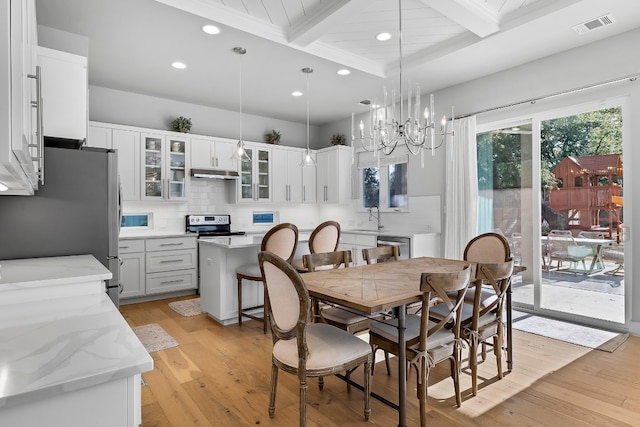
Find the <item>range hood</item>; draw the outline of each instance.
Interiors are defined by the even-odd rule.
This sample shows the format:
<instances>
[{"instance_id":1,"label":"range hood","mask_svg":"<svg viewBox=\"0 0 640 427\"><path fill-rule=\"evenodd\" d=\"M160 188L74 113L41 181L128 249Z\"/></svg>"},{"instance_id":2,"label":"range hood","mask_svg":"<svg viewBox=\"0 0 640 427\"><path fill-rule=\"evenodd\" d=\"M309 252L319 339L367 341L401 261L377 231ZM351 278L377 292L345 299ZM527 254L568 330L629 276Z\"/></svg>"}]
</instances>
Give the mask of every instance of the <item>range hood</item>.
<instances>
[{"instance_id":1,"label":"range hood","mask_svg":"<svg viewBox=\"0 0 640 427\"><path fill-rule=\"evenodd\" d=\"M231 171L215 169L193 169L192 167L190 174L194 178L217 179L224 179L229 180L234 179L238 179L239 175L237 171Z\"/></svg>"}]
</instances>

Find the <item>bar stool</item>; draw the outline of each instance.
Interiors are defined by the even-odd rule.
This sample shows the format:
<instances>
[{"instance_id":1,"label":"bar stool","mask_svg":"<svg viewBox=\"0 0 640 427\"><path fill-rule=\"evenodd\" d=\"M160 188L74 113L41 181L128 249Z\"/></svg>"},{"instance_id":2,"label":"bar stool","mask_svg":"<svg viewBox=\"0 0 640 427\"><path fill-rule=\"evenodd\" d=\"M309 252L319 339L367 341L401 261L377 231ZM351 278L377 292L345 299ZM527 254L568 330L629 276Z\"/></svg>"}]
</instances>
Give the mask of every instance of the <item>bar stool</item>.
<instances>
[{"instance_id":1,"label":"bar stool","mask_svg":"<svg viewBox=\"0 0 640 427\"><path fill-rule=\"evenodd\" d=\"M341 230L339 222L329 220L322 223L317 226L312 233L309 240L309 249L311 254L317 253L336 252L340 240ZM296 259L291 263L298 272L303 273L308 271L304 264L302 259Z\"/></svg>"},{"instance_id":2,"label":"bar stool","mask_svg":"<svg viewBox=\"0 0 640 427\"><path fill-rule=\"evenodd\" d=\"M270 251L290 264L296 251L298 240L298 229L293 223L282 223L270 229L263 238L261 244L261 251ZM264 294L264 304L243 308L242 297L242 281L245 280L256 282L263 282L263 279L259 264L257 263L244 265L237 268L236 274L238 285L238 323L241 327L243 317L259 320L263 322L263 333L266 334L268 321L267 318L268 296L266 292ZM252 311L263 307L263 317L250 312Z\"/></svg>"}]
</instances>

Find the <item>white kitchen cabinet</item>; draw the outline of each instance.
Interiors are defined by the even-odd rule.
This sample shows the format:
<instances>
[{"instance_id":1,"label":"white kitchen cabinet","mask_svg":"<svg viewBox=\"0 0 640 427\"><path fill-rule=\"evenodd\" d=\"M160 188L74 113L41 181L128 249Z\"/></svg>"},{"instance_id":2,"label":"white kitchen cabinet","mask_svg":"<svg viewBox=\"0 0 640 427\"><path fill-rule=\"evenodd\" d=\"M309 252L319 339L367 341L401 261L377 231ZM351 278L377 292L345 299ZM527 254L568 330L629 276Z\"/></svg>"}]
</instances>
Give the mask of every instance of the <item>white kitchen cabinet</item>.
<instances>
[{"instance_id":1,"label":"white kitchen cabinet","mask_svg":"<svg viewBox=\"0 0 640 427\"><path fill-rule=\"evenodd\" d=\"M239 170L240 178L238 181L236 199L237 202L272 202L271 171L271 154L272 150L260 144L253 144L245 143L245 151L251 161L241 161Z\"/></svg>"},{"instance_id":2,"label":"white kitchen cabinet","mask_svg":"<svg viewBox=\"0 0 640 427\"><path fill-rule=\"evenodd\" d=\"M87 59L84 57L40 46L37 50L37 62L41 69L42 77L42 91L44 115L43 126L45 136L83 140L87 139L88 111L88 92Z\"/></svg>"},{"instance_id":3,"label":"white kitchen cabinet","mask_svg":"<svg viewBox=\"0 0 640 427\"><path fill-rule=\"evenodd\" d=\"M164 293L169 293L183 291L192 291L198 288L198 265L196 236L186 236L184 237L164 237L119 239L119 256L122 262L120 271L121 283L123 289L120 295L121 302L126 304L128 298L134 301L156 299Z\"/></svg>"},{"instance_id":4,"label":"white kitchen cabinet","mask_svg":"<svg viewBox=\"0 0 640 427\"><path fill-rule=\"evenodd\" d=\"M299 149L294 149L282 147L274 147L272 150L273 171L272 178L272 185L273 201L277 203L302 203L302 169L301 165L303 152Z\"/></svg>"},{"instance_id":5,"label":"white kitchen cabinet","mask_svg":"<svg viewBox=\"0 0 640 427\"><path fill-rule=\"evenodd\" d=\"M316 185L317 163L317 157L315 152L311 152L311 156L314 161L316 161L316 166L306 167L302 169L302 203L316 203ZM303 153L304 157L306 154L306 149Z\"/></svg>"},{"instance_id":6,"label":"white kitchen cabinet","mask_svg":"<svg viewBox=\"0 0 640 427\"><path fill-rule=\"evenodd\" d=\"M9 0L1 2L0 11L0 22L3 29L0 33L0 57L2 61L0 68L0 182L10 189L0 194L12 194L33 195L43 177L42 163L43 143L41 130L42 126L41 77L39 68L36 64L37 30L35 0Z\"/></svg>"},{"instance_id":7,"label":"white kitchen cabinet","mask_svg":"<svg viewBox=\"0 0 640 427\"><path fill-rule=\"evenodd\" d=\"M90 122L88 131L87 146L111 149L115 149L118 154L118 170L121 188L121 196L123 201L139 201L141 198L140 193L141 189L140 132L137 131L106 124L94 122Z\"/></svg>"},{"instance_id":8,"label":"white kitchen cabinet","mask_svg":"<svg viewBox=\"0 0 640 427\"><path fill-rule=\"evenodd\" d=\"M206 137L198 137L190 139L190 159L191 157L190 167L196 169L216 169L228 171L238 171L238 160L231 159L237 144L233 141L220 138Z\"/></svg>"},{"instance_id":9,"label":"white kitchen cabinet","mask_svg":"<svg viewBox=\"0 0 640 427\"><path fill-rule=\"evenodd\" d=\"M197 289L197 245L195 237L168 237L168 238L146 239L146 257L145 261L146 273L146 295L192 289Z\"/></svg>"},{"instance_id":10,"label":"white kitchen cabinet","mask_svg":"<svg viewBox=\"0 0 640 427\"><path fill-rule=\"evenodd\" d=\"M121 289L120 298L123 299L145 295L145 243L144 239L133 240L128 239L119 241L120 275L120 283Z\"/></svg>"},{"instance_id":11,"label":"white kitchen cabinet","mask_svg":"<svg viewBox=\"0 0 640 427\"><path fill-rule=\"evenodd\" d=\"M318 203L349 203L351 195L351 151L350 147L342 146L335 146L330 148L322 149L317 151L317 192L316 197Z\"/></svg>"},{"instance_id":12,"label":"white kitchen cabinet","mask_svg":"<svg viewBox=\"0 0 640 427\"><path fill-rule=\"evenodd\" d=\"M351 251L353 265L361 265L366 264L362 255L362 249L376 247L377 245L377 239L376 235L367 235L355 233L342 232L339 245L339 250L347 250Z\"/></svg>"},{"instance_id":13,"label":"white kitchen cabinet","mask_svg":"<svg viewBox=\"0 0 640 427\"><path fill-rule=\"evenodd\" d=\"M141 133L142 144L141 148L142 174L141 200L172 201L184 202L188 200L188 190L189 180L187 174L189 167L189 158L187 138L170 135L161 134Z\"/></svg>"}]
</instances>

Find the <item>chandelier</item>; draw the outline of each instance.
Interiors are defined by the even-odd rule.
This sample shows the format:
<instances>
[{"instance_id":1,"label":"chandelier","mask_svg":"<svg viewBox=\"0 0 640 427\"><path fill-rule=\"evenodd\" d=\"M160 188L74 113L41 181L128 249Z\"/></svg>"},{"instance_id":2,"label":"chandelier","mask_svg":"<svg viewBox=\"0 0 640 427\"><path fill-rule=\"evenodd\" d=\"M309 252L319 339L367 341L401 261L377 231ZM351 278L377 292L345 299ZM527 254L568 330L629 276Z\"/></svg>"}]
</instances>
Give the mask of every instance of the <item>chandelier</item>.
<instances>
[{"instance_id":1,"label":"chandelier","mask_svg":"<svg viewBox=\"0 0 640 427\"><path fill-rule=\"evenodd\" d=\"M355 141L359 141L364 151L375 151L377 156L379 152L389 156L395 150L399 143L404 143L409 152L414 155L423 154L425 149L430 149L432 154L435 155L434 150L443 145L448 134L453 138L454 111L452 106L451 115L451 131L446 132L447 119L444 115L437 130L434 120L435 114L433 93L430 97L429 105L421 112L421 87L416 84L413 92L410 84L406 106L407 115L405 119L402 73L402 0L398 0L399 8L399 81L399 115L396 119L396 104L397 94L393 88L391 95L391 103L389 107L386 86L383 90L383 105L378 105L375 100L369 103L369 133L365 134L365 123L360 121L357 135L354 125L354 116L352 112L352 146L355 146Z\"/></svg>"}]
</instances>

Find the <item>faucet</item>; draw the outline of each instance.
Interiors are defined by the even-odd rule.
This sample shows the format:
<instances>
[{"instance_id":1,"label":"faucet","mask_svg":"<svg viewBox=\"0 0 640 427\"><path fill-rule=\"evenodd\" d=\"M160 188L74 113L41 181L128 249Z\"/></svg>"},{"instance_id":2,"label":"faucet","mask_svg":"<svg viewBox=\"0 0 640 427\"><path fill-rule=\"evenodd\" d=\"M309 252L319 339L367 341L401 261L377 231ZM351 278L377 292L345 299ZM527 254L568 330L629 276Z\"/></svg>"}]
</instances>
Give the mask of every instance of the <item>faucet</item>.
<instances>
[{"instance_id":1,"label":"faucet","mask_svg":"<svg viewBox=\"0 0 640 427\"><path fill-rule=\"evenodd\" d=\"M381 224L381 220L379 208L377 205L373 205L368 209L369 213L369 221L371 221L373 216L377 221L377 227L378 231L385 227ZM374 215L373 210L375 208L377 212L378 213Z\"/></svg>"}]
</instances>

